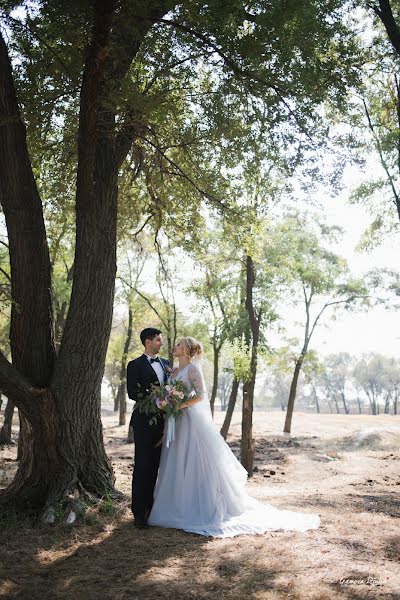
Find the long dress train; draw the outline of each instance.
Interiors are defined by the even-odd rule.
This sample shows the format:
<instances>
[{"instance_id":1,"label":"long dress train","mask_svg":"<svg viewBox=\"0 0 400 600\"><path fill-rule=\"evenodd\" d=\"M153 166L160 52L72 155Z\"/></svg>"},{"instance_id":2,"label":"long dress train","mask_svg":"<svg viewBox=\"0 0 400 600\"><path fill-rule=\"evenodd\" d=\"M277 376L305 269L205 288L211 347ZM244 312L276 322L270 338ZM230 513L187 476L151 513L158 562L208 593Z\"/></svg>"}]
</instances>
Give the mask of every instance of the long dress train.
<instances>
[{"instance_id":1,"label":"long dress train","mask_svg":"<svg viewBox=\"0 0 400 600\"><path fill-rule=\"evenodd\" d=\"M213 537L231 537L241 534L253 534L281 530L296 530L302 532L319 527L320 521L318 515L282 510L250 497L245 490L247 472L236 458L216 428L212 418L201 369L195 364L191 363L177 374L171 381L179 379L198 392L202 400L188 408L176 420L174 441L167 447L165 439L162 448L159 472L154 495L154 504L148 520L150 525L181 529L185 531Z\"/></svg>"}]
</instances>

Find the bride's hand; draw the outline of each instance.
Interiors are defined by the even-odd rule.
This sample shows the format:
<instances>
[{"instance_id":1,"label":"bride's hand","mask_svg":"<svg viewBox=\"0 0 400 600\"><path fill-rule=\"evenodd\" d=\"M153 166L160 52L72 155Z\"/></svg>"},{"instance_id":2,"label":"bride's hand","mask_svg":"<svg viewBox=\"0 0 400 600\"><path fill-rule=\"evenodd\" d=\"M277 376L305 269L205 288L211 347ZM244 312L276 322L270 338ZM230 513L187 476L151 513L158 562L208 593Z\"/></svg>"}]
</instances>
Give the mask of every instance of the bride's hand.
<instances>
[{"instance_id":1,"label":"bride's hand","mask_svg":"<svg viewBox=\"0 0 400 600\"><path fill-rule=\"evenodd\" d=\"M156 448L162 445L163 441L163 436L157 443L154 447L155 448Z\"/></svg>"}]
</instances>

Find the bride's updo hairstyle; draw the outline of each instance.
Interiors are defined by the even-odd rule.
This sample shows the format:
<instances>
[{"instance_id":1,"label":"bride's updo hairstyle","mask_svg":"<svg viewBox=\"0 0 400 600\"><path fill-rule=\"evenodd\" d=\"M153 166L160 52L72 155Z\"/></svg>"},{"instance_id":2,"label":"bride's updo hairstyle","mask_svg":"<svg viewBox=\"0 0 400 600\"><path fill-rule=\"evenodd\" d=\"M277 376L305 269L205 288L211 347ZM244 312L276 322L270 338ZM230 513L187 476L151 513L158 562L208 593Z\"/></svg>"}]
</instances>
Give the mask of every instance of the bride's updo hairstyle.
<instances>
[{"instance_id":1,"label":"bride's updo hairstyle","mask_svg":"<svg viewBox=\"0 0 400 600\"><path fill-rule=\"evenodd\" d=\"M181 338L187 350L186 355L191 359L200 359L203 354L203 347L201 342L190 336L185 337Z\"/></svg>"}]
</instances>

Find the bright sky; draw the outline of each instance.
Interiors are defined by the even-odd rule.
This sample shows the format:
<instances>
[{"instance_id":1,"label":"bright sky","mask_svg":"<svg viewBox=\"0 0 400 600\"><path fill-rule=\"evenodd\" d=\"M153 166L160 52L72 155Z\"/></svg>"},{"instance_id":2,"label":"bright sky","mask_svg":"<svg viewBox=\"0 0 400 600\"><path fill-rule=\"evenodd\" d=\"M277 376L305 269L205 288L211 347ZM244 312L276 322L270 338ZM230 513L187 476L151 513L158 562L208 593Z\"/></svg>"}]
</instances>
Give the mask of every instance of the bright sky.
<instances>
[{"instance_id":1,"label":"bright sky","mask_svg":"<svg viewBox=\"0 0 400 600\"><path fill-rule=\"evenodd\" d=\"M318 351L324 354L335 352L346 351L352 354L359 354L363 352L377 352L396 357L400 357L400 329L399 325L400 314L394 311L389 311L382 308L377 308L366 313L350 313L331 323L329 317L324 320L325 325L316 330L311 346ZM319 198L323 204L323 212L329 225L340 225L346 231L339 247L335 251L346 259L353 274L359 276L373 268L392 268L398 270L400 266L400 234L393 235L377 248L369 252L356 252L355 248L362 234L373 219L362 205L348 204L348 198L350 189L365 176L352 167L348 167L345 172L344 179L346 188L338 197Z\"/></svg>"}]
</instances>

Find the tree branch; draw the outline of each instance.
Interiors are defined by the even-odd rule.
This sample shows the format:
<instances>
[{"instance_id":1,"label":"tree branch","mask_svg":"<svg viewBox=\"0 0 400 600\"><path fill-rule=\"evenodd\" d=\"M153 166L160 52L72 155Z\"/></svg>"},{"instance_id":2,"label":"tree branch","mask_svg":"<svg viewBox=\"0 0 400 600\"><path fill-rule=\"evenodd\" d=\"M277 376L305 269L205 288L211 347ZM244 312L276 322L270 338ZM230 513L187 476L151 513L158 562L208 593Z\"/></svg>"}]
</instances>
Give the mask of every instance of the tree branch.
<instances>
[{"instance_id":1,"label":"tree branch","mask_svg":"<svg viewBox=\"0 0 400 600\"><path fill-rule=\"evenodd\" d=\"M295 112L293 111L284 97L285 91L280 88L275 84L259 76L256 72L244 69L234 60L230 57L210 39L206 35L183 24L173 20L162 18L157 21L174 27L198 39L206 45L214 50L214 52L220 56L226 65L238 79L242 78L246 80L252 80L265 86L274 91L279 100L283 103L289 114L293 117L299 128L314 145L314 141L307 130L299 120Z\"/></svg>"},{"instance_id":2,"label":"tree branch","mask_svg":"<svg viewBox=\"0 0 400 600\"><path fill-rule=\"evenodd\" d=\"M389 0L379 0L379 9L376 5L372 7L376 14L381 20L387 32L389 39L393 46L397 54L400 55L400 29L395 20L391 7Z\"/></svg>"},{"instance_id":3,"label":"tree branch","mask_svg":"<svg viewBox=\"0 0 400 600\"><path fill-rule=\"evenodd\" d=\"M390 173L389 168L384 157L382 147L378 137L375 132L375 129L371 119L367 105L363 97L362 100L365 112L368 122L369 128L375 141L376 146L380 159L382 166L386 173L392 192L394 196L394 200L398 213L400 219L400 198L398 194L392 177Z\"/></svg>"},{"instance_id":4,"label":"tree branch","mask_svg":"<svg viewBox=\"0 0 400 600\"><path fill-rule=\"evenodd\" d=\"M22 406L26 408L33 399L33 392L35 389L29 381L19 373L15 367L10 363L0 350L0 390L19 408Z\"/></svg>"},{"instance_id":5,"label":"tree branch","mask_svg":"<svg viewBox=\"0 0 400 600\"><path fill-rule=\"evenodd\" d=\"M228 208L223 202L206 191L197 185L189 175L187 175L180 166L166 155L163 151L158 145L151 141L146 137L138 135L138 137L150 145L170 164L177 170L177 175L183 178L190 183L193 187L202 197L206 197L207 199L223 208L226 211ZM230 208L229 206L229 210L233 210Z\"/></svg>"}]
</instances>

